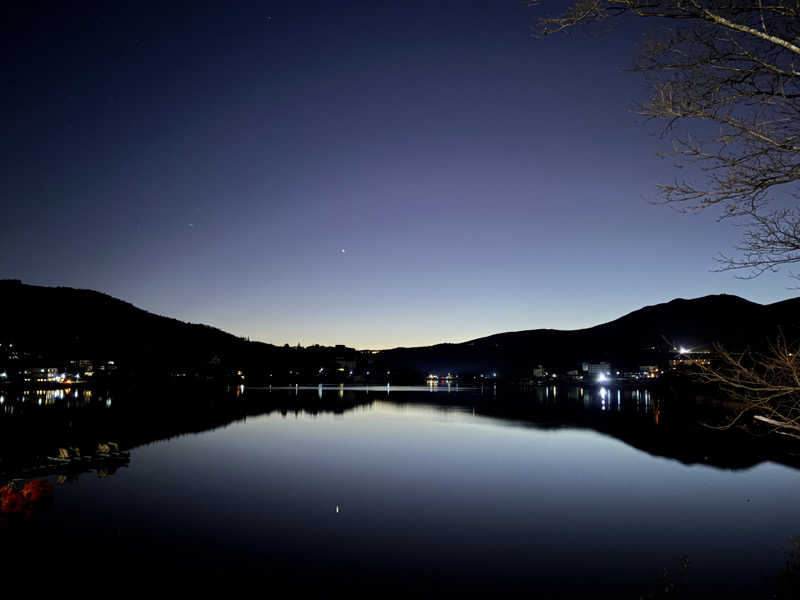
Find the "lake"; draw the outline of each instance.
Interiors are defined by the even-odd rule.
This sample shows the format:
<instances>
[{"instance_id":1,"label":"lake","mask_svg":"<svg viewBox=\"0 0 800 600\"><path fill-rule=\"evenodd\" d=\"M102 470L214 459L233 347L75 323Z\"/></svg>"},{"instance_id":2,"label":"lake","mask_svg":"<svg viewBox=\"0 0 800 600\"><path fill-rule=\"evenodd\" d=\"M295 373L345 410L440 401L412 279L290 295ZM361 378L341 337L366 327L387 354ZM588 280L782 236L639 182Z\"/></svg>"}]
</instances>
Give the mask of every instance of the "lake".
<instances>
[{"instance_id":1,"label":"lake","mask_svg":"<svg viewBox=\"0 0 800 600\"><path fill-rule=\"evenodd\" d=\"M76 391L6 392L0 413L0 464L5 480L43 478L55 484L51 501L3 518L3 565L29 578L45 572L61 578L80 575L84 586L165 581L172 585L224 586L258 582L275 592L288 586L296 595L329 595L343 590L351 595L478 596L522 592L531 597L771 597L796 583L785 567L800 533L800 476L796 456L771 442L700 425L719 409L649 391L606 388L465 389L447 388L301 388L218 391L169 388L128 393ZM120 452L92 450L109 441L120 445Z\"/></svg>"}]
</instances>

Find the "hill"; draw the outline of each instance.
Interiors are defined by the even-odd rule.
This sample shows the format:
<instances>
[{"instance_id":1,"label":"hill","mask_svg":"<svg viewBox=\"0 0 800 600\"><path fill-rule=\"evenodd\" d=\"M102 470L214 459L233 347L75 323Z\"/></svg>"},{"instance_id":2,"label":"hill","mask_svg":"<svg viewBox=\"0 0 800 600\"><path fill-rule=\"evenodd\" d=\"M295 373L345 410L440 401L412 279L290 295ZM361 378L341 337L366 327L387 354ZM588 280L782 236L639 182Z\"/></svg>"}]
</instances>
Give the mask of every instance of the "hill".
<instances>
[{"instance_id":1,"label":"hill","mask_svg":"<svg viewBox=\"0 0 800 600\"><path fill-rule=\"evenodd\" d=\"M246 369L263 378L274 372L274 382L296 382L380 380L387 370L393 373L392 380L420 382L420 373L447 371L465 373L497 372L499 377L529 376L538 363L557 370L575 369L581 361L608 361L617 366L663 363L676 346L705 350L717 341L731 348L763 346L781 330L791 339L800 337L800 297L763 306L732 295L715 295L694 299L678 299L637 310L610 322L579 330L541 329L502 333L461 343L386 350L379 353L361 352L343 346L298 348L281 347L247 340L206 325L188 323L151 313L97 291L27 285L15 280L0 280L0 343L11 343L36 357L63 359L112 359L128 367L204 367L210 364Z\"/></svg>"},{"instance_id":2,"label":"hill","mask_svg":"<svg viewBox=\"0 0 800 600\"><path fill-rule=\"evenodd\" d=\"M800 297L767 305L763 305L730 295L711 295L695 299L676 299L666 303L644 307L610 322L579 330L539 329L498 334L457 344L445 344L416 348L398 348L385 352L387 361L404 368L438 371L453 370L476 372L493 371L506 376L527 373L537 364L560 369L575 368L578 361L609 361L618 365L654 364L674 353L673 348L682 346L694 350L708 349L716 342L731 348L762 347L782 330L789 339L800 337Z\"/></svg>"},{"instance_id":3,"label":"hill","mask_svg":"<svg viewBox=\"0 0 800 600\"><path fill-rule=\"evenodd\" d=\"M154 314L138 308L131 304L96 291L69 288L27 285L15 280L1 280L0 285L2 308L0 315L0 342L16 344L21 350L49 358L68 359L113 359L126 364L187 365L207 364L216 359L235 362L249 356L271 354L275 346L251 342L207 325L193 324Z\"/></svg>"}]
</instances>

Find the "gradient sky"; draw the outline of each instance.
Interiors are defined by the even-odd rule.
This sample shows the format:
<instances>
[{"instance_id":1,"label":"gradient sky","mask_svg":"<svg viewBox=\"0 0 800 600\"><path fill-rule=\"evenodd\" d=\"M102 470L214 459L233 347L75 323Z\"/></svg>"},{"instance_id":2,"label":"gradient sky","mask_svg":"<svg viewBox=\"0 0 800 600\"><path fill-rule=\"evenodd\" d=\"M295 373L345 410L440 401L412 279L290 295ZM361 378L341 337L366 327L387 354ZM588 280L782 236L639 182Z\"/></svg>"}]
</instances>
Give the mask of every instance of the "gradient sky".
<instances>
[{"instance_id":1,"label":"gradient sky","mask_svg":"<svg viewBox=\"0 0 800 600\"><path fill-rule=\"evenodd\" d=\"M641 77L628 71L641 30L637 23L601 36L579 34L533 40L530 25L536 14L516 0L291 2L77 4L33 9L0 8L3 58L0 275L35 284L93 288L151 311L275 343L336 344L374 348L464 340L503 331L545 327L569 329L595 325L650 303L729 292L764 304L793 296L785 273L742 282L729 273L713 273L715 253L732 249L742 231L709 213L690 217L653 204L656 183L673 181L672 163L655 157L665 146L657 124L644 122L632 112L645 91Z\"/></svg>"}]
</instances>

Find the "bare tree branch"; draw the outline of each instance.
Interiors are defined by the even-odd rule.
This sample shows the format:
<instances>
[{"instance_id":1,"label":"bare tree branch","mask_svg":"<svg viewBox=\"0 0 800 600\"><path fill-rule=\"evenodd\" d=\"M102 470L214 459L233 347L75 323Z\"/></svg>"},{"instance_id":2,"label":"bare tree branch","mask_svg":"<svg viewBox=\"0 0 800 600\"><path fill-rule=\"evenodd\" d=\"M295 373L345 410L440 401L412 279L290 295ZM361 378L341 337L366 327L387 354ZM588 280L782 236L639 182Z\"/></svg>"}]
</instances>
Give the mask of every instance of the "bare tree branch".
<instances>
[{"instance_id":1,"label":"bare tree branch","mask_svg":"<svg viewBox=\"0 0 800 600\"><path fill-rule=\"evenodd\" d=\"M737 256L720 255L721 270L744 270L746 279L800 261L797 194L800 172L800 4L795 0L576 0L561 15L539 18L537 33L547 35L610 18L632 17L672 22L672 27L655 35L644 44L635 69L644 74L652 92L650 100L641 106L641 115L665 121L664 133L674 135L673 152L677 166L695 165L700 175L691 180L680 180L658 186L662 202L691 213L716 206L724 219L736 218L748 227ZM769 208L780 192L794 193L795 203L792 208ZM550 5L540 0L533 0L531 6ZM690 128L696 134L685 133L694 122L702 126Z\"/></svg>"},{"instance_id":2,"label":"bare tree branch","mask_svg":"<svg viewBox=\"0 0 800 600\"><path fill-rule=\"evenodd\" d=\"M724 391L727 397L740 407L723 428L728 428L741 424L747 416L769 427L770 431L800 439L800 345L787 343L782 334L762 354L748 351L736 353L719 346L715 348L716 358L709 364L700 364L698 377L701 381L717 385Z\"/></svg>"}]
</instances>

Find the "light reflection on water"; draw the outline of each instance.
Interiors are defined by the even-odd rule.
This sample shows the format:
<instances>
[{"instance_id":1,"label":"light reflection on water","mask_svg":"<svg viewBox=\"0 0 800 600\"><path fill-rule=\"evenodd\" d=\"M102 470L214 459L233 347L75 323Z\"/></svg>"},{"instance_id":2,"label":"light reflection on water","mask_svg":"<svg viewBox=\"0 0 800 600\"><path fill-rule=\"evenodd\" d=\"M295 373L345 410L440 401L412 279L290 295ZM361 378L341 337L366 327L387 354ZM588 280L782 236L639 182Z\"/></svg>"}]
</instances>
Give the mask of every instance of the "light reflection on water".
<instances>
[{"instance_id":1,"label":"light reflection on water","mask_svg":"<svg viewBox=\"0 0 800 600\"><path fill-rule=\"evenodd\" d=\"M57 388L53 389L27 389L18 391L0 393L0 413L7 415L16 415L23 411L29 412L37 407L45 410L49 407L68 408L75 408L90 405L94 403L103 403L110 408L113 394L109 392L100 392L87 388Z\"/></svg>"},{"instance_id":2,"label":"light reflection on water","mask_svg":"<svg viewBox=\"0 0 800 600\"><path fill-rule=\"evenodd\" d=\"M274 583L292 578L299 592L319 585L352 587L355 595L366 595L374 584L406 585L417 595L437 595L440 588L470 596L511 587L582 597L588 589L617 590L622 598L643 596L666 569L684 578L680 560L690 558L690 595L751 594L782 568L787 539L800 533L800 471L760 459L738 470L681 462L685 440L653 437L670 426L663 400L647 391L612 388L540 388L512 398L492 386L448 393L444 388L325 387L246 390L237 401L250 401L248 411L197 432L134 446L129 467L106 479L82 477L56 489L54 505L44 522L51 550L103 548L120 563L109 570L164 566L164 572L212 573L269 576ZM54 410L68 402L97 407L103 416L123 409L105 393L64 397L43 392L5 402ZM163 419L155 404L140 421L155 426ZM201 412L200 404L187 403L183 419Z\"/></svg>"}]
</instances>

